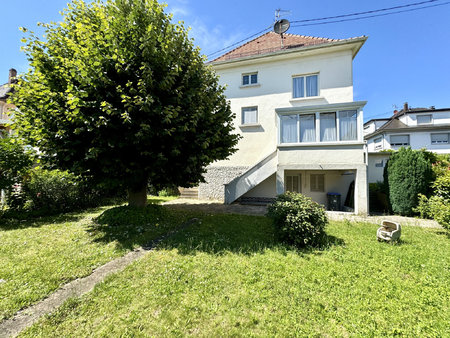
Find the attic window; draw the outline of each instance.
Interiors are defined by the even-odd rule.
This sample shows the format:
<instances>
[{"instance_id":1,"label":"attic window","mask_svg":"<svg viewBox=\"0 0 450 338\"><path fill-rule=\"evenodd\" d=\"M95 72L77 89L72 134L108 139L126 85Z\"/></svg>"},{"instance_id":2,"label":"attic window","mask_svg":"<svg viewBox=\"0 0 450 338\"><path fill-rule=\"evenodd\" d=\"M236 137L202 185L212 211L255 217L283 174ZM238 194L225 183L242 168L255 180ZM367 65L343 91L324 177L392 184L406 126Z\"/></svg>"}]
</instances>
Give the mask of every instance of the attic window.
<instances>
[{"instance_id":1,"label":"attic window","mask_svg":"<svg viewBox=\"0 0 450 338\"><path fill-rule=\"evenodd\" d=\"M242 77L242 86L245 86L254 85L258 83L258 75L256 71L255 73L251 73L243 74Z\"/></svg>"},{"instance_id":2,"label":"attic window","mask_svg":"<svg viewBox=\"0 0 450 338\"><path fill-rule=\"evenodd\" d=\"M431 124L432 122L432 116L431 114L429 115L417 115L417 124L420 125L427 124Z\"/></svg>"}]
</instances>

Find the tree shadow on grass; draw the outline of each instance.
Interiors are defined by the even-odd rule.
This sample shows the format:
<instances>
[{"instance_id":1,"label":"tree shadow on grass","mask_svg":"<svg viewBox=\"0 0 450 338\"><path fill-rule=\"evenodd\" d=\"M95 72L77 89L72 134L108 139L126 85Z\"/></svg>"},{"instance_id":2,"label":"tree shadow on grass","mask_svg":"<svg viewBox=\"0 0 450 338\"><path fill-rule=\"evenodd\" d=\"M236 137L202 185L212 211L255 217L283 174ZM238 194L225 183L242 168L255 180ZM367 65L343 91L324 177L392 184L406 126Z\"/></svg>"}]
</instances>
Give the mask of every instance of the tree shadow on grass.
<instances>
[{"instance_id":1,"label":"tree shadow on grass","mask_svg":"<svg viewBox=\"0 0 450 338\"><path fill-rule=\"evenodd\" d=\"M105 211L94 220L87 230L93 238L93 242L106 243L115 242L118 249L130 250L140 246L147 246L149 243L175 229L188 219L186 215L181 215L180 213L172 212L163 206L152 203L143 208L136 208L128 206L122 206L109 209Z\"/></svg>"},{"instance_id":2,"label":"tree shadow on grass","mask_svg":"<svg viewBox=\"0 0 450 338\"><path fill-rule=\"evenodd\" d=\"M281 243L278 239L274 227L269 218L262 216L253 216L230 214L218 214L214 215L206 215L200 218L200 220L185 230L173 236L160 244L158 248L167 250L176 249L180 255L195 255L201 252L216 255L222 255L230 252L238 254L249 255L257 253L262 253L268 250L273 249L286 255L290 252L295 252L301 255L319 255L324 251L336 246L341 246L345 245L344 240L330 235L325 235L321 245L315 247L297 248Z\"/></svg>"},{"instance_id":3,"label":"tree shadow on grass","mask_svg":"<svg viewBox=\"0 0 450 338\"><path fill-rule=\"evenodd\" d=\"M76 222L80 220L85 217L84 212L63 213L52 215L47 216L40 214L23 212L19 213L13 213L5 214L0 217L0 231L6 231L30 228L35 227L40 227L44 225L49 224L72 222ZM94 212L98 209L99 210L101 208L89 209L89 211Z\"/></svg>"}]
</instances>

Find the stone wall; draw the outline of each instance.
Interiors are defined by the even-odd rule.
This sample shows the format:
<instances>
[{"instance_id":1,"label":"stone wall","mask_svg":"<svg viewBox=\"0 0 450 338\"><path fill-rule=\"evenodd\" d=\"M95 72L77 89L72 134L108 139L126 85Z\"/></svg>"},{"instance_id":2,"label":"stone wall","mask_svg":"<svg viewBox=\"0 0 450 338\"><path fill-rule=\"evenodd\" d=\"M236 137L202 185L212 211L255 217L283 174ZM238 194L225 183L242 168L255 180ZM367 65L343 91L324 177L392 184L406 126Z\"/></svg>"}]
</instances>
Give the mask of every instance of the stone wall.
<instances>
[{"instance_id":1,"label":"stone wall","mask_svg":"<svg viewBox=\"0 0 450 338\"><path fill-rule=\"evenodd\" d=\"M198 189L199 195L199 199L211 199L215 200L224 201L225 195L224 185L228 183L245 172L250 167L244 166L211 166L207 168L207 173L204 175L206 183L200 183Z\"/></svg>"}]
</instances>

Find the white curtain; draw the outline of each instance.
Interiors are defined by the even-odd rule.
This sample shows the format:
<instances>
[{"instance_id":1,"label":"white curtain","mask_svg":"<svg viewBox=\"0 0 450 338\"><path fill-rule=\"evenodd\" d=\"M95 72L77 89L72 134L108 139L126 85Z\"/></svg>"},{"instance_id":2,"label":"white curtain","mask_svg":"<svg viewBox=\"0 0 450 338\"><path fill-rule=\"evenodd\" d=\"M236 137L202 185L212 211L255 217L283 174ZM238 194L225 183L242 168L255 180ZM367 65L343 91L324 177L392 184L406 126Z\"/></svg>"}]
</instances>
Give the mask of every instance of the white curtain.
<instances>
[{"instance_id":1,"label":"white curtain","mask_svg":"<svg viewBox=\"0 0 450 338\"><path fill-rule=\"evenodd\" d=\"M248 124L255 124L258 122L257 119L257 107L249 107L247 108L242 108L242 123L243 125Z\"/></svg>"},{"instance_id":2,"label":"white curtain","mask_svg":"<svg viewBox=\"0 0 450 338\"><path fill-rule=\"evenodd\" d=\"M336 118L335 113L321 113L320 116L320 139L323 143L324 142L336 141Z\"/></svg>"},{"instance_id":3,"label":"white curtain","mask_svg":"<svg viewBox=\"0 0 450 338\"><path fill-rule=\"evenodd\" d=\"M284 115L286 116L281 116L281 143L294 143L298 142L297 131L297 121L298 115Z\"/></svg>"},{"instance_id":4,"label":"white curtain","mask_svg":"<svg viewBox=\"0 0 450 338\"><path fill-rule=\"evenodd\" d=\"M314 96L318 96L318 76L316 75L306 76L306 96L309 97Z\"/></svg>"},{"instance_id":5,"label":"white curtain","mask_svg":"<svg viewBox=\"0 0 450 338\"><path fill-rule=\"evenodd\" d=\"M342 141L355 140L357 139L357 113L354 109L350 111L343 111L339 112L340 135L340 140Z\"/></svg>"},{"instance_id":6,"label":"white curtain","mask_svg":"<svg viewBox=\"0 0 450 338\"><path fill-rule=\"evenodd\" d=\"M315 142L316 140L315 123L315 115L300 115L300 142Z\"/></svg>"},{"instance_id":7,"label":"white curtain","mask_svg":"<svg viewBox=\"0 0 450 338\"><path fill-rule=\"evenodd\" d=\"M304 97L304 77L294 77L293 80L293 98L297 98Z\"/></svg>"}]
</instances>

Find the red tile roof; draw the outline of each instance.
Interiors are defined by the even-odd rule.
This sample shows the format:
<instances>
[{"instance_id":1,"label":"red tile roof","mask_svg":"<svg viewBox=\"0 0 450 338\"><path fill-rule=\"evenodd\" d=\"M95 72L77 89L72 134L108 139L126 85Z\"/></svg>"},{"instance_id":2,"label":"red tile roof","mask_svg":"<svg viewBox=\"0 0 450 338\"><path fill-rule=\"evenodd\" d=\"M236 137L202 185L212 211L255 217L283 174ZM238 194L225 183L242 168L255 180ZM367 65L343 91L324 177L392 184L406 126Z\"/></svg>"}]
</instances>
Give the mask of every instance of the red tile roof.
<instances>
[{"instance_id":1,"label":"red tile roof","mask_svg":"<svg viewBox=\"0 0 450 338\"><path fill-rule=\"evenodd\" d=\"M314 45L329 43L339 41L343 41L345 40L323 38L299 35L286 33L282 35L283 39L283 46L282 48L280 35L272 31L270 31L232 50L213 60L212 62L217 62L249 56L266 54L286 49L290 49Z\"/></svg>"}]
</instances>

